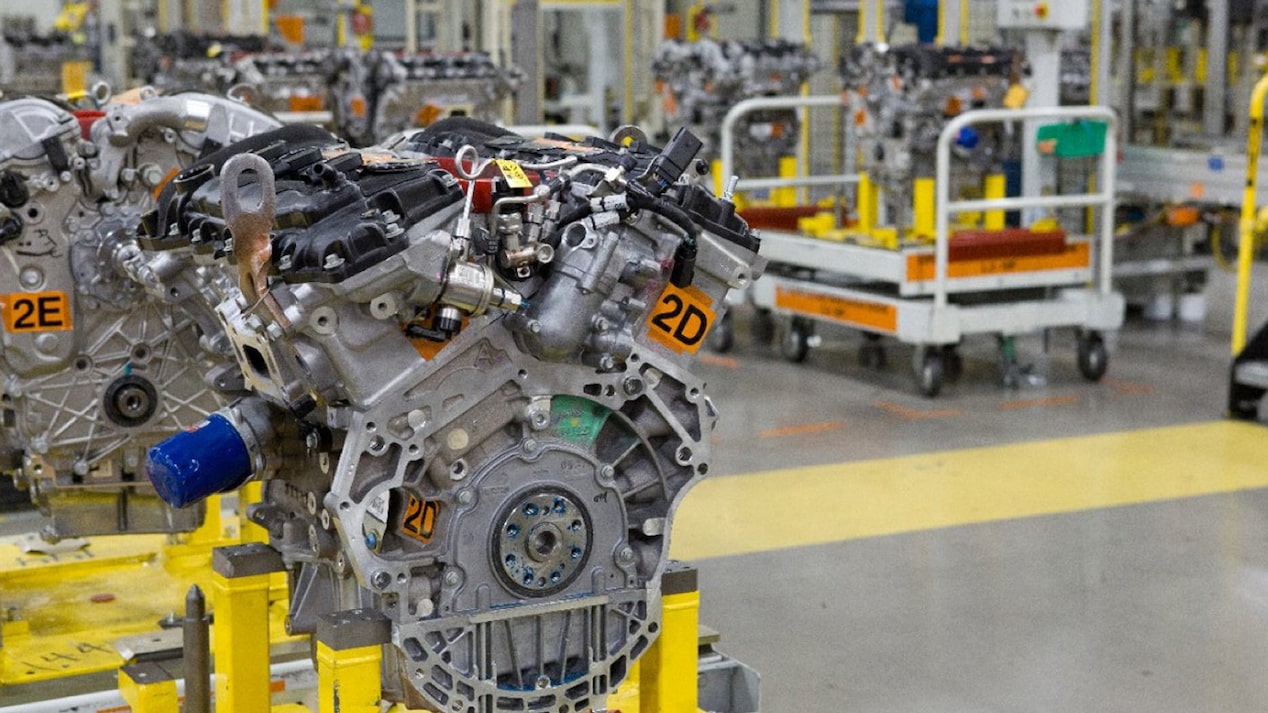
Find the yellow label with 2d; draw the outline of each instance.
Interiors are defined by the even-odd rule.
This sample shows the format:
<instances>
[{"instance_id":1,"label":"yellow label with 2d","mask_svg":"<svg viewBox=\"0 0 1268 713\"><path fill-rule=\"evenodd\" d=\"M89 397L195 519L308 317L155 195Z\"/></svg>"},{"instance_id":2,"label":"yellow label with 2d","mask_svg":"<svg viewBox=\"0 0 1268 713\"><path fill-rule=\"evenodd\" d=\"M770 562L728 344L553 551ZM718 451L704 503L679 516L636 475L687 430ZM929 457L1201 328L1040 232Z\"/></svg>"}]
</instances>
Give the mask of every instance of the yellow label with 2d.
<instances>
[{"instance_id":1,"label":"yellow label with 2d","mask_svg":"<svg viewBox=\"0 0 1268 713\"><path fill-rule=\"evenodd\" d=\"M712 308L712 301L696 287L679 288L668 283L648 318L649 336L659 343L677 352L696 353L716 318L716 313Z\"/></svg>"},{"instance_id":2,"label":"yellow label with 2d","mask_svg":"<svg viewBox=\"0 0 1268 713\"><path fill-rule=\"evenodd\" d=\"M437 519L440 509L440 502L429 500L422 500L410 493L407 497L406 509L401 528L404 533L424 543L430 543L434 535Z\"/></svg>"},{"instance_id":3,"label":"yellow label with 2d","mask_svg":"<svg viewBox=\"0 0 1268 713\"><path fill-rule=\"evenodd\" d=\"M13 293L0 295L0 312L2 312L4 329L10 333L24 333L46 331L63 331L72 329L70 301L66 293L58 291L29 293Z\"/></svg>"},{"instance_id":4,"label":"yellow label with 2d","mask_svg":"<svg viewBox=\"0 0 1268 713\"><path fill-rule=\"evenodd\" d=\"M512 188L527 188L533 185L521 166L517 163L513 161L504 159L495 159L494 162L498 166L507 182L508 186Z\"/></svg>"}]
</instances>

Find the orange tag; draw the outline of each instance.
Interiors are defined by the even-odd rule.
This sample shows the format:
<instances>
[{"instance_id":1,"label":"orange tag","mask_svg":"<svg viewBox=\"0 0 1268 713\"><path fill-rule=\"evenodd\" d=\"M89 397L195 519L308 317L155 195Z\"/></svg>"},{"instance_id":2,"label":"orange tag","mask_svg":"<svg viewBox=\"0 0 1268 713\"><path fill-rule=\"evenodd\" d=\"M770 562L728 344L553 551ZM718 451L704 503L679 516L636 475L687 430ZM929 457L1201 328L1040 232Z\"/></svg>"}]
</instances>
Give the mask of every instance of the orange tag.
<instances>
[{"instance_id":1,"label":"orange tag","mask_svg":"<svg viewBox=\"0 0 1268 713\"><path fill-rule=\"evenodd\" d=\"M70 303L66 293L57 291L29 293L13 293L0 296L0 310L3 314L4 329L10 333L19 333L49 331L64 331L72 329L72 323Z\"/></svg>"},{"instance_id":2,"label":"orange tag","mask_svg":"<svg viewBox=\"0 0 1268 713\"><path fill-rule=\"evenodd\" d=\"M648 318L649 334L655 341L677 352L695 354L703 342L716 317L711 300L696 287L679 288L668 283Z\"/></svg>"},{"instance_id":3,"label":"orange tag","mask_svg":"<svg viewBox=\"0 0 1268 713\"><path fill-rule=\"evenodd\" d=\"M405 515L401 525L402 532L424 543L430 543L434 535L436 523L440 508L439 502L430 500L424 501L409 493L407 497L407 505Z\"/></svg>"},{"instance_id":4,"label":"orange tag","mask_svg":"<svg viewBox=\"0 0 1268 713\"><path fill-rule=\"evenodd\" d=\"M320 111L324 109L324 99L320 96L300 96L291 96L288 101L288 107L290 112L305 112Z\"/></svg>"},{"instance_id":5,"label":"orange tag","mask_svg":"<svg viewBox=\"0 0 1268 713\"><path fill-rule=\"evenodd\" d=\"M358 118L364 118L367 114L367 106L366 99L362 96L358 96L351 97L349 109L352 116Z\"/></svg>"}]
</instances>

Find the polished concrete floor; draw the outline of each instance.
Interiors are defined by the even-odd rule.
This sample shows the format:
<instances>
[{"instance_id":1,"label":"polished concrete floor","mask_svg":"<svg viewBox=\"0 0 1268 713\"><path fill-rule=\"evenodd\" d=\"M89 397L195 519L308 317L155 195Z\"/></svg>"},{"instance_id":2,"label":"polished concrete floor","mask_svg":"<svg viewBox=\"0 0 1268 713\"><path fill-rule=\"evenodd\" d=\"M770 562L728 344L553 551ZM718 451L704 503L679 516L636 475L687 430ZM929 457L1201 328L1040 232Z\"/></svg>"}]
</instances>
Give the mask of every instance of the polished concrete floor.
<instances>
[{"instance_id":1,"label":"polished concrete floor","mask_svg":"<svg viewBox=\"0 0 1268 713\"><path fill-rule=\"evenodd\" d=\"M965 374L935 401L918 396L910 374L910 348L892 344L886 369L876 372L857 365L858 336L826 330L807 362L796 366L781 361L776 348L749 339L743 309L737 311L737 346L728 354L704 356L711 392L721 412L711 476L686 498L675 531L674 554L698 563L702 576L702 621L722 633L721 649L762 672L764 711L1052 711L1261 711L1268 701L1268 531L1268 430L1224 420L1233 279L1215 272L1207 289L1208 311L1203 323L1155 322L1134 314L1114 340L1109 373L1099 385L1083 381L1076 368L1072 335L1027 336L1018 345L1035 378L1016 390L1001 387L996 343L986 338L965 342ZM1259 265L1252 325L1264 320L1265 277Z\"/></svg>"}]
</instances>

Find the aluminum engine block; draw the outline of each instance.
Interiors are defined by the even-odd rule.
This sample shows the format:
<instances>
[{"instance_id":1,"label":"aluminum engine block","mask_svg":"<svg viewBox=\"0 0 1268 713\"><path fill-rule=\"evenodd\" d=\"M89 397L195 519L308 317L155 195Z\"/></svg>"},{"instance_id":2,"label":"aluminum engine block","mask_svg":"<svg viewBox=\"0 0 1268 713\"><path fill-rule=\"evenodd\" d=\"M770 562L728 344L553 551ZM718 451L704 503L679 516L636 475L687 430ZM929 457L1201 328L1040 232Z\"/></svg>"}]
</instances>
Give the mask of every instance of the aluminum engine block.
<instances>
[{"instance_id":1,"label":"aluminum engine block","mask_svg":"<svg viewBox=\"0 0 1268 713\"><path fill-rule=\"evenodd\" d=\"M757 238L726 203L696 185L698 140L682 132L661 152L636 142L528 140L467 119L450 119L384 148L365 150L284 142L228 160L219 176L193 169L159 221L149 220L152 247L203 249L237 281L237 291L214 305L252 394L150 451L150 476L172 504L185 505L253 476L264 478L264 500L251 511L292 570L291 632L313 631L319 614L358 607L376 607L393 622L383 695L435 711L581 711L600 706L659 632L660 592L673 510L687 489L709 469L710 435L717 413L693 367L695 351L724 309L727 290L745 287L762 272Z\"/></svg>"},{"instance_id":2,"label":"aluminum engine block","mask_svg":"<svg viewBox=\"0 0 1268 713\"><path fill-rule=\"evenodd\" d=\"M43 533L48 538L122 532L171 532L191 530L201 522L201 510L170 509L157 498L142 471L146 449L175 431L194 424L225 403L225 393L236 390L235 380L218 384L204 380L216 360L229 365L228 352L200 339L212 324L199 325L177 304L184 298L176 281L163 293L149 293L135 274L135 227L141 214L153 205L153 194L175 171L204 152L277 125L273 119L235 103L207 95L160 97L148 91L134 93L107 106L90 131L82 128L96 115L79 115L44 99L24 98L0 102L0 350L0 472L18 479L49 519Z\"/></svg>"}]
</instances>

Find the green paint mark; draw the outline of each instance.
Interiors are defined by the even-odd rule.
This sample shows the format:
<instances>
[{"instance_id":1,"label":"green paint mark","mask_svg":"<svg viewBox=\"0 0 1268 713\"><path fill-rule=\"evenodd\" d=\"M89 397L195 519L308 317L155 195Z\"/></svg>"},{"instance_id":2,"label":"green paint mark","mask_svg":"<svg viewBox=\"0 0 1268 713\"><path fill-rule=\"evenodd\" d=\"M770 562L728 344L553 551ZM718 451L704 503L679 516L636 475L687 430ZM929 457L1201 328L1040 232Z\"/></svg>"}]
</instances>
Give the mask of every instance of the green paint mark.
<instances>
[{"instance_id":1,"label":"green paint mark","mask_svg":"<svg viewBox=\"0 0 1268 713\"><path fill-rule=\"evenodd\" d=\"M552 397L551 408L551 426L556 436L562 440L588 448L597 437L610 412L607 408L584 398L560 395Z\"/></svg>"}]
</instances>

